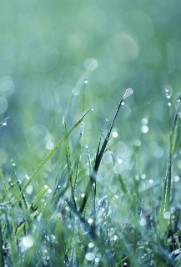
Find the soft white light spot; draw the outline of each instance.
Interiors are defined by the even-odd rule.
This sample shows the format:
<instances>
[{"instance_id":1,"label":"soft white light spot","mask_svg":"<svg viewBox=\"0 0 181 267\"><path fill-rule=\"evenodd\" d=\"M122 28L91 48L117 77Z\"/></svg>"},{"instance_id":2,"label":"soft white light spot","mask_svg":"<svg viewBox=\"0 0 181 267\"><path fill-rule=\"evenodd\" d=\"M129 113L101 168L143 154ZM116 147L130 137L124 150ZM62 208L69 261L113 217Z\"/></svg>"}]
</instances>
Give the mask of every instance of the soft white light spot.
<instances>
[{"instance_id":1,"label":"soft white light spot","mask_svg":"<svg viewBox=\"0 0 181 267\"><path fill-rule=\"evenodd\" d=\"M52 189L50 188L49 187L47 191L50 195L52 193Z\"/></svg>"},{"instance_id":2,"label":"soft white light spot","mask_svg":"<svg viewBox=\"0 0 181 267\"><path fill-rule=\"evenodd\" d=\"M91 241L88 245L89 248L93 248L94 247L94 243L92 242Z\"/></svg>"},{"instance_id":3,"label":"soft white light spot","mask_svg":"<svg viewBox=\"0 0 181 267\"><path fill-rule=\"evenodd\" d=\"M149 183L152 184L154 183L154 180L153 179L149 179Z\"/></svg>"},{"instance_id":4,"label":"soft white light spot","mask_svg":"<svg viewBox=\"0 0 181 267\"><path fill-rule=\"evenodd\" d=\"M99 258L95 258L95 263L99 263L100 259Z\"/></svg>"},{"instance_id":5,"label":"soft white light spot","mask_svg":"<svg viewBox=\"0 0 181 267\"><path fill-rule=\"evenodd\" d=\"M91 218L89 218L88 221L89 224L92 224L93 223L93 219Z\"/></svg>"},{"instance_id":6,"label":"soft white light spot","mask_svg":"<svg viewBox=\"0 0 181 267\"><path fill-rule=\"evenodd\" d=\"M24 236L21 241L22 246L26 249L27 247L27 249L32 247L34 243L34 238L33 240L32 236L28 235L26 236Z\"/></svg>"},{"instance_id":7,"label":"soft white light spot","mask_svg":"<svg viewBox=\"0 0 181 267\"><path fill-rule=\"evenodd\" d=\"M119 135L117 131L115 129L112 133L112 137L115 138L117 138Z\"/></svg>"},{"instance_id":8,"label":"soft white light spot","mask_svg":"<svg viewBox=\"0 0 181 267\"><path fill-rule=\"evenodd\" d=\"M30 194L32 193L33 189L32 185L29 185L26 190L27 193Z\"/></svg>"},{"instance_id":9,"label":"soft white light spot","mask_svg":"<svg viewBox=\"0 0 181 267\"><path fill-rule=\"evenodd\" d=\"M54 148L54 144L51 139L47 141L46 146L47 151L48 150L52 150Z\"/></svg>"},{"instance_id":10,"label":"soft white light spot","mask_svg":"<svg viewBox=\"0 0 181 267\"><path fill-rule=\"evenodd\" d=\"M163 216L165 220L166 219L169 220L171 215L170 212L164 212Z\"/></svg>"},{"instance_id":11,"label":"soft white light spot","mask_svg":"<svg viewBox=\"0 0 181 267\"><path fill-rule=\"evenodd\" d=\"M90 252L88 253L87 253L85 257L87 261L93 261L95 258L95 254Z\"/></svg>"},{"instance_id":12,"label":"soft white light spot","mask_svg":"<svg viewBox=\"0 0 181 267\"><path fill-rule=\"evenodd\" d=\"M141 121L142 125L147 125L148 123L148 119L147 118L143 118Z\"/></svg>"},{"instance_id":13,"label":"soft white light spot","mask_svg":"<svg viewBox=\"0 0 181 267\"><path fill-rule=\"evenodd\" d=\"M148 134L149 129L147 125L143 125L141 128L142 133L146 134L147 132Z\"/></svg>"},{"instance_id":14,"label":"soft white light spot","mask_svg":"<svg viewBox=\"0 0 181 267\"><path fill-rule=\"evenodd\" d=\"M136 139L134 143L135 145L135 146L139 147L141 144L141 142L138 138L137 141Z\"/></svg>"},{"instance_id":15,"label":"soft white light spot","mask_svg":"<svg viewBox=\"0 0 181 267\"><path fill-rule=\"evenodd\" d=\"M143 216L140 220L140 224L141 226L145 226L146 224L146 220Z\"/></svg>"},{"instance_id":16,"label":"soft white light spot","mask_svg":"<svg viewBox=\"0 0 181 267\"><path fill-rule=\"evenodd\" d=\"M114 242L115 241L119 238L115 235L113 237Z\"/></svg>"},{"instance_id":17,"label":"soft white light spot","mask_svg":"<svg viewBox=\"0 0 181 267\"><path fill-rule=\"evenodd\" d=\"M142 179L146 179L146 174L142 174L141 177Z\"/></svg>"},{"instance_id":18,"label":"soft white light spot","mask_svg":"<svg viewBox=\"0 0 181 267\"><path fill-rule=\"evenodd\" d=\"M123 162L124 161L120 158L117 159L118 163L118 164L122 164Z\"/></svg>"},{"instance_id":19,"label":"soft white light spot","mask_svg":"<svg viewBox=\"0 0 181 267\"><path fill-rule=\"evenodd\" d=\"M177 175L173 177L173 181L175 182L179 182L180 181L180 177Z\"/></svg>"},{"instance_id":20,"label":"soft white light spot","mask_svg":"<svg viewBox=\"0 0 181 267\"><path fill-rule=\"evenodd\" d=\"M171 102L168 102L168 106L171 107Z\"/></svg>"},{"instance_id":21,"label":"soft white light spot","mask_svg":"<svg viewBox=\"0 0 181 267\"><path fill-rule=\"evenodd\" d=\"M85 197L85 193L81 193L81 198L84 198Z\"/></svg>"}]
</instances>

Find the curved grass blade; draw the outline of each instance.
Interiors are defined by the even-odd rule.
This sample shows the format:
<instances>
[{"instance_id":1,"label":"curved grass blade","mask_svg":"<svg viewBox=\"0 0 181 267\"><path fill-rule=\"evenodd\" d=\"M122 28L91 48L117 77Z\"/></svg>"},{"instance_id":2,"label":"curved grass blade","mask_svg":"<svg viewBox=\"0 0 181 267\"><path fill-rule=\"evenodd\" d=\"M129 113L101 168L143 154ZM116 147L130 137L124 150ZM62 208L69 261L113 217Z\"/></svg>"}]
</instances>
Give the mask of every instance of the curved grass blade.
<instances>
[{"instance_id":1,"label":"curved grass blade","mask_svg":"<svg viewBox=\"0 0 181 267\"><path fill-rule=\"evenodd\" d=\"M180 97L178 99L178 104L176 110L170 135L170 144L168 160L168 166L165 177L164 182L162 197L161 201L160 212L160 226L162 231L165 231L167 227L167 225L168 219L167 222L164 218L164 214L170 211L170 200L171 190L172 174L173 156L174 148L176 139L177 127L178 122L180 105L181 101L181 94Z\"/></svg>"},{"instance_id":2,"label":"curved grass blade","mask_svg":"<svg viewBox=\"0 0 181 267\"><path fill-rule=\"evenodd\" d=\"M90 178L87 186L85 192L85 196L81 205L80 210L81 214L83 212L91 192L92 188L96 181L96 178L99 167L109 140L114 124L120 109L126 98L133 94L133 90L132 88L128 88L125 92L123 96L120 101L114 116L112 121L110 125L110 128L104 141L101 148L100 147L100 142L99 140L98 148L97 152L93 169L92 173L90 176Z\"/></svg>"},{"instance_id":3,"label":"curved grass blade","mask_svg":"<svg viewBox=\"0 0 181 267\"><path fill-rule=\"evenodd\" d=\"M26 184L22 189L22 190L16 200L13 204L14 207L19 201L23 194L27 188L35 178L37 175L48 161L56 152L61 146L65 139L72 134L72 133L78 126L82 121L87 114L89 113L92 108L90 108L72 127L67 133L63 135L63 136L57 143L54 147L42 161L38 167L32 175Z\"/></svg>"}]
</instances>

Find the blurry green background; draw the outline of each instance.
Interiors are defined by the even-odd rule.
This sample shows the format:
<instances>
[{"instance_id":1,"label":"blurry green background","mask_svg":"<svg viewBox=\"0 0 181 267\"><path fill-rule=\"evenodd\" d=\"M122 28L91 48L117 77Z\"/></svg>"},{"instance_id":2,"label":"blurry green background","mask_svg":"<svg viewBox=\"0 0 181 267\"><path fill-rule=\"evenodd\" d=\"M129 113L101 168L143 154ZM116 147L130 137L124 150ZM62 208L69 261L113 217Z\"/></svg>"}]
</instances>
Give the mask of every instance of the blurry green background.
<instances>
[{"instance_id":1,"label":"blurry green background","mask_svg":"<svg viewBox=\"0 0 181 267\"><path fill-rule=\"evenodd\" d=\"M168 88L175 100L179 93L181 82L181 32L180 28L181 16L181 2L174 0L157 1L133 0L127 1L119 0L75 1L71 0L61 1L21 1L10 1L0 0L0 117L1 121L9 116L7 127L1 127L0 162L2 166L7 166L12 158L24 173L33 171L42 157L50 150L62 134L61 118L65 117L70 127L80 116L83 110L82 98L85 91L85 109L93 105L95 110L90 115L86 127L87 142L92 142L96 145L106 118L111 119L121 96L126 88L132 87L134 91L134 96L130 98L124 107L117 121L116 126L121 142L133 145L143 134L142 160L146 160L146 152L160 164L165 163L161 158L166 158L169 124L169 112L164 88ZM142 118L148 119L149 133L141 133ZM89 83L84 83L85 79Z\"/></svg>"}]
</instances>

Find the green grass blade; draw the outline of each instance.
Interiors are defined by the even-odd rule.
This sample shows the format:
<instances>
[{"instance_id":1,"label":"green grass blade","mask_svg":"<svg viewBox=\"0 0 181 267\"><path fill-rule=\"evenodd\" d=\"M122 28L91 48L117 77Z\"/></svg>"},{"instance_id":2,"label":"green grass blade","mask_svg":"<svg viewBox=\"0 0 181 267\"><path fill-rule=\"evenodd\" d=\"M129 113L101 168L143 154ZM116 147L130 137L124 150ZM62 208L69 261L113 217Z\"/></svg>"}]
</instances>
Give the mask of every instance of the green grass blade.
<instances>
[{"instance_id":1,"label":"green grass blade","mask_svg":"<svg viewBox=\"0 0 181 267\"><path fill-rule=\"evenodd\" d=\"M13 206L17 204L20 199L27 188L35 178L42 169L44 166L49 160L56 152L61 146L66 138L72 134L72 133L78 126L82 121L87 114L88 114L91 109L89 109L72 127L67 133L67 134L62 137L57 143L54 147L42 161L38 167L32 175L26 184L22 189L22 190L19 195L15 202L14 202Z\"/></svg>"},{"instance_id":2,"label":"green grass blade","mask_svg":"<svg viewBox=\"0 0 181 267\"><path fill-rule=\"evenodd\" d=\"M169 221L164 219L164 214L170 211L170 199L171 191L172 173L173 158L173 154L176 138L177 128L179 113L180 105L180 101L181 95L178 99L178 104L176 110L170 135L170 144L168 160L168 166L165 177L164 183L162 196L160 208L160 220L161 228L164 232L166 229Z\"/></svg>"},{"instance_id":3,"label":"green grass blade","mask_svg":"<svg viewBox=\"0 0 181 267\"><path fill-rule=\"evenodd\" d=\"M114 116L112 121L110 125L110 129L109 129L107 134L100 149L100 142L99 140L98 148L97 152L93 169L92 173L90 176L90 178L87 186L85 192L85 196L83 200L81 205L80 210L81 214L83 212L89 197L94 183L95 183L98 170L103 157L105 151L111 134L112 130L114 126L115 121L118 115L120 109L126 98L133 94L133 90L132 88L128 88L125 92L123 96L120 101Z\"/></svg>"}]
</instances>

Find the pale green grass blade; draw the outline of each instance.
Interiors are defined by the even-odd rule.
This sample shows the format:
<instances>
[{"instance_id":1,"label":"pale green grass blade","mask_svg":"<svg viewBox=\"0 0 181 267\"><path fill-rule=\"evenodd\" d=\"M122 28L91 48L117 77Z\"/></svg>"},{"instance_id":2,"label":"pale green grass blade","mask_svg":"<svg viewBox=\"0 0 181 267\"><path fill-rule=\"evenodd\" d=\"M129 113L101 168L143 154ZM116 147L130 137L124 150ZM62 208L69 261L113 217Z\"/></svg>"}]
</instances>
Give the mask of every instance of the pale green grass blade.
<instances>
[{"instance_id":1,"label":"pale green grass blade","mask_svg":"<svg viewBox=\"0 0 181 267\"><path fill-rule=\"evenodd\" d=\"M42 161L39 166L32 175L26 184L22 189L18 197L13 205L16 205L20 199L27 188L35 178L44 166L48 161L56 152L62 145L65 139L66 138L71 135L73 131L77 128L84 118L89 112L92 109L89 109L74 125L67 133L67 134L62 137L57 143L54 147Z\"/></svg>"}]
</instances>

